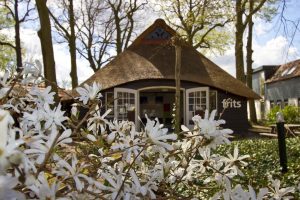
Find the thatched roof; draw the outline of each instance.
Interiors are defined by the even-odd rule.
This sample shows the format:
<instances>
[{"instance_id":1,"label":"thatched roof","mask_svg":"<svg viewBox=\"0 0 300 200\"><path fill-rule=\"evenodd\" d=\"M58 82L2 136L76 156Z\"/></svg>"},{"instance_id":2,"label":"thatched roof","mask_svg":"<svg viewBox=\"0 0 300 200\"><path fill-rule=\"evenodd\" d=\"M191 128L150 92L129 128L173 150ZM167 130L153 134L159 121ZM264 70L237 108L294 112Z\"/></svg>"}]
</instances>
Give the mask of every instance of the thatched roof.
<instances>
[{"instance_id":1,"label":"thatched roof","mask_svg":"<svg viewBox=\"0 0 300 200\"><path fill-rule=\"evenodd\" d=\"M169 44L170 38L177 33L162 20L157 20L134 41L130 47L120 54L113 60L104 67L100 69L86 81L84 83L90 84L95 81L101 83L104 89L112 88L125 83L133 81L151 79L169 79L174 80L175 72L174 68L175 64L175 48ZM210 86L241 96L249 98L260 98L260 97L240 81L236 79L223 70L192 47L185 45L182 48L181 80L194 82ZM163 29L167 33L165 37L152 39L151 37L157 28Z\"/></svg>"},{"instance_id":2,"label":"thatched roof","mask_svg":"<svg viewBox=\"0 0 300 200\"><path fill-rule=\"evenodd\" d=\"M300 59L298 60L297 60L284 64L280 66L272 77L266 81L266 83L270 83L280 81L289 79L293 78L300 77Z\"/></svg>"}]
</instances>

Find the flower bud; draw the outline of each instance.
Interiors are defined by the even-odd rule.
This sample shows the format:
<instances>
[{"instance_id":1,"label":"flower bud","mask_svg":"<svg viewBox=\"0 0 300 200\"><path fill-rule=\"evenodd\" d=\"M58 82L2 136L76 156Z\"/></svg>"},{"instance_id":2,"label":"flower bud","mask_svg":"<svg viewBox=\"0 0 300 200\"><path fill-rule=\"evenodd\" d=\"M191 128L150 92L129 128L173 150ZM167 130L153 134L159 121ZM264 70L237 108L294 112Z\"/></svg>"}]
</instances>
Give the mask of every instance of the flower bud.
<instances>
[{"instance_id":1,"label":"flower bud","mask_svg":"<svg viewBox=\"0 0 300 200\"><path fill-rule=\"evenodd\" d=\"M10 163L14 165L18 165L22 163L23 159L23 155L19 152L13 154L8 158L10 159L8 159Z\"/></svg>"}]
</instances>

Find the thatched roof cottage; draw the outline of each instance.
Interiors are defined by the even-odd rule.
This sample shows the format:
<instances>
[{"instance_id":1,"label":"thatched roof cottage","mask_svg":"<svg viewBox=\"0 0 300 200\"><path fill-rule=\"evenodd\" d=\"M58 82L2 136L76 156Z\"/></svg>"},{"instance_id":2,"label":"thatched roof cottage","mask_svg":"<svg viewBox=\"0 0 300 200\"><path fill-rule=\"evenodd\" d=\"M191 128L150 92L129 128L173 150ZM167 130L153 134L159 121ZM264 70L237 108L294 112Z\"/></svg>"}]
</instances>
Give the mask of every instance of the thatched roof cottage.
<instances>
[{"instance_id":1,"label":"thatched roof cottage","mask_svg":"<svg viewBox=\"0 0 300 200\"><path fill-rule=\"evenodd\" d=\"M139 116L144 120L145 113L151 117L156 117L167 126L171 126L172 116L172 109L175 98L175 48L170 43L171 38L177 33L162 20L158 19L148 28L123 52L105 66L98 71L83 83L90 84L95 81L101 83L103 87L104 103L107 109L112 107L111 117L123 120L129 119L134 121L140 127ZM230 75L195 49L185 44L182 48L181 79L181 113L182 123L188 125L192 125L192 117L197 114L202 114L205 109L217 109L219 114L223 113L222 118L227 121L227 126L237 131L241 131L248 128L247 110L247 100L259 98L260 97L244 84Z\"/></svg>"}]
</instances>

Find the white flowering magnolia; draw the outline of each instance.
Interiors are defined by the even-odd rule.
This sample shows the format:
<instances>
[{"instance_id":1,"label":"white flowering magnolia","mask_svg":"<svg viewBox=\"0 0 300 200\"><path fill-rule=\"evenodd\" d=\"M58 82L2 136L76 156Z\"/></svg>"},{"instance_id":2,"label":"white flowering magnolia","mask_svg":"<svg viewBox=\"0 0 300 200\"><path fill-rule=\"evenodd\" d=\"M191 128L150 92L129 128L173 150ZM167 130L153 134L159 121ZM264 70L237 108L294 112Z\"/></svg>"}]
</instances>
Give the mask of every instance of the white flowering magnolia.
<instances>
[{"instance_id":1,"label":"white flowering magnolia","mask_svg":"<svg viewBox=\"0 0 300 200\"><path fill-rule=\"evenodd\" d=\"M42 92L37 86L34 86L30 91L28 96L33 99L34 102L37 103L38 106L44 106L44 104L53 104L54 102L54 92L51 92L51 88L50 86L46 87Z\"/></svg>"},{"instance_id":2,"label":"white flowering magnolia","mask_svg":"<svg viewBox=\"0 0 300 200\"><path fill-rule=\"evenodd\" d=\"M97 83L94 82L92 86L90 86L86 84L84 84L84 88L79 87L76 89L80 96L79 95L79 100L83 102L83 104L87 104L87 103L90 99L91 101L99 98L103 96L99 93L101 89L101 85Z\"/></svg>"},{"instance_id":3,"label":"white flowering magnolia","mask_svg":"<svg viewBox=\"0 0 300 200\"><path fill-rule=\"evenodd\" d=\"M11 127L14 122L8 111L2 110L0 108L0 175L5 173L6 169L15 164L17 165L21 163L22 161L22 154L18 147L25 142L21 139L16 139L15 136L16 136L15 132L11 130Z\"/></svg>"},{"instance_id":4,"label":"white flowering magnolia","mask_svg":"<svg viewBox=\"0 0 300 200\"><path fill-rule=\"evenodd\" d=\"M10 85L12 81L13 80L9 78L9 72L7 71L6 70L3 76L4 77L0 77L0 100L5 97L10 89Z\"/></svg>"},{"instance_id":5,"label":"white flowering magnolia","mask_svg":"<svg viewBox=\"0 0 300 200\"><path fill-rule=\"evenodd\" d=\"M110 111L102 112L98 106L101 102L100 85L95 83L91 86L86 84L76 89L79 94L77 105L73 108L71 118L67 117L60 104L54 105L54 94L49 86L41 92L39 87L32 87L26 96L20 97L10 96L0 108L0 199L125 199L129 200L162 198L167 199L194 199L201 198L197 193L187 194L181 191L200 180L207 184L213 185L217 192L211 199L245 199L258 200L266 198L281 199L291 198L294 188L281 188L278 180L272 181L270 189L263 188L259 190L257 194L251 186L243 186L234 182L235 177L243 175L241 167L246 167L248 156L239 156L237 145L232 155L223 156L213 153L212 149L222 144L226 144L230 142L228 138L232 131L221 127L225 120L215 120L215 110L210 115L206 110L204 119L197 115L193 119L195 126L192 131L182 125L182 133L169 133L157 119L151 120L146 116L147 122L141 130L137 130L133 122L116 120L110 121L105 118ZM14 121L10 114L8 109L17 111L20 115L16 117L19 127L14 127ZM80 105L86 108L88 103L89 110L82 119L78 118L78 112L80 112ZM1 80L1 84L7 86L7 81L5 77ZM39 74L35 72L34 76Z\"/></svg>"}]
</instances>

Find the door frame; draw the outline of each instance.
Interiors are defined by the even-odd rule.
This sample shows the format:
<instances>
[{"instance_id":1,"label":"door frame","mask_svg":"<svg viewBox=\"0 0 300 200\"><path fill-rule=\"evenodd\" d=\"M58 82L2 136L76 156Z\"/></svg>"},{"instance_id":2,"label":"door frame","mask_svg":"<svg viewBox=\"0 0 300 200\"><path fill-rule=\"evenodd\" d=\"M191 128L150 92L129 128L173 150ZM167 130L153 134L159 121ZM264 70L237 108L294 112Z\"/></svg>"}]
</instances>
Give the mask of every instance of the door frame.
<instances>
[{"instance_id":1,"label":"door frame","mask_svg":"<svg viewBox=\"0 0 300 200\"><path fill-rule=\"evenodd\" d=\"M186 108L184 109L186 110L185 115L186 115L185 118L185 125L190 128L191 128L189 122L189 98L188 100L189 96L189 93L193 92L197 92L206 91L206 109L209 109L209 87L196 87L194 88L186 89L186 93L185 100L186 104L185 105Z\"/></svg>"},{"instance_id":2,"label":"door frame","mask_svg":"<svg viewBox=\"0 0 300 200\"><path fill-rule=\"evenodd\" d=\"M171 89L175 91L176 93L176 87L172 86L151 86L147 87L141 88L137 90L138 92L138 97L140 97L140 92L147 91L145 90L158 89ZM186 93L186 89L184 88L180 88L180 92L181 91L183 95L182 94L183 100L183 112L182 110L183 121L185 124L186 118L185 120L186 114L186 105L185 107L186 101L185 95ZM138 103L138 115L140 112L140 103ZM141 123L137 123L138 125Z\"/></svg>"}]
</instances>

